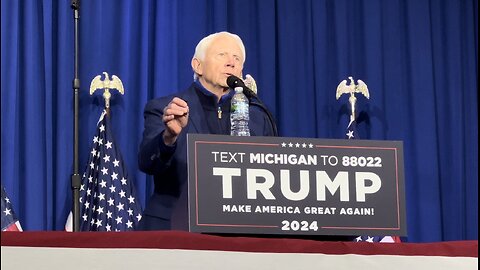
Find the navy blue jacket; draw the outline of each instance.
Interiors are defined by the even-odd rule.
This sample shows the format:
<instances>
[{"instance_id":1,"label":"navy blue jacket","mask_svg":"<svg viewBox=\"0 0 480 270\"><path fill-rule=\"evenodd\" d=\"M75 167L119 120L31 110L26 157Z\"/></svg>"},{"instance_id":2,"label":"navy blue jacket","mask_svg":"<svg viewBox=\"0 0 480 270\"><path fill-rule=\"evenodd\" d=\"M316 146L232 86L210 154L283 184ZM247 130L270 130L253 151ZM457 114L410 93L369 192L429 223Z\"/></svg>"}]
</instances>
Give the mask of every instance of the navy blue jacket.
<instances>
[{"instance_id":1,"label":"navy blue jacket","mask_svg":"<svg viewBox=\"0 0 480 270\"><path fill-rule=\"evenodd\" d=\"M188 230L188 193L187 184L188 180L187 157L187 133L210 134L207 123L204 118L205 114L202 108L197 91L201 91L198 84L194 83L186 90L177 94L151 100L146 104L144 112L145 126L138 157L139 167L142 171L154 176L154 192L147 204L139 225L139 230ZM162 134L165 128L162 118L164 109L175 95L186 101L189 107L189 117L187 126L183 129L174 146L167 146L163 143ZM267 115L261 108L251 105L249 110L250 116L249 125L251 136L273 136L273 131ZM229 117L228 113L221 117Z\"/></svg>"}]
</instances>

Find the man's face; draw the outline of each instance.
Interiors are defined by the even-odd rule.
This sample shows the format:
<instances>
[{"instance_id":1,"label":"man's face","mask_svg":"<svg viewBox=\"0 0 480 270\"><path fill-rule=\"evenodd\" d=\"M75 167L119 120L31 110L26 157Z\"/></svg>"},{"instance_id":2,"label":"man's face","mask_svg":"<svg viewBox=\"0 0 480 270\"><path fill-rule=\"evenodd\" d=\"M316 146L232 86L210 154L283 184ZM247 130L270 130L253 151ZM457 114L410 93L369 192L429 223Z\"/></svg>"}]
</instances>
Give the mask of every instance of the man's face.
<instances>
[{"instance_id":1,"label":"man's face","mask_svg":"<svg viewBox=\"0 0 480 270\"><path fill-rule=\"evenodd\" d=\"M241 49L237 43L232 37L226 36L220 36L215 38L205 52L204 60L199 60L197 72L200 76L199 79L204 87L210 90L214 90L228 88L226 81L231 74L241 78L243 67L243 61L244 61Z\"/></svg>"}]
</instances>

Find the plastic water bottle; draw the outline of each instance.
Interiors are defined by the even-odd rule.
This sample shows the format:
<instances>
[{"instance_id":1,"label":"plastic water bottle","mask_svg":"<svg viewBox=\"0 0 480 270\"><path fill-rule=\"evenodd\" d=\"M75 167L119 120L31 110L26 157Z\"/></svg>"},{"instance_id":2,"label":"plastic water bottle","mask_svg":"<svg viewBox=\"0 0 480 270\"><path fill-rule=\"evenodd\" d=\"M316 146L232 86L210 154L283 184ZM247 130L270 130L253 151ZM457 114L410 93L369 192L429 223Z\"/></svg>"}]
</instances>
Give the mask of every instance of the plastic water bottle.
<instances>
[{"instance_id":1,"label":"plastic water bottle","mask_svg":"<svg viewBox=\"0 0 480 270\"><path fill-rule=\"evenodd\" d=\"M235 93L231 100L231 110L230 114L231 130L231 136L250 136L250 133L248 125L249 119L249 102L247 98L243 92L243 87L235 87Z\"/></svg>"}]
</instances>

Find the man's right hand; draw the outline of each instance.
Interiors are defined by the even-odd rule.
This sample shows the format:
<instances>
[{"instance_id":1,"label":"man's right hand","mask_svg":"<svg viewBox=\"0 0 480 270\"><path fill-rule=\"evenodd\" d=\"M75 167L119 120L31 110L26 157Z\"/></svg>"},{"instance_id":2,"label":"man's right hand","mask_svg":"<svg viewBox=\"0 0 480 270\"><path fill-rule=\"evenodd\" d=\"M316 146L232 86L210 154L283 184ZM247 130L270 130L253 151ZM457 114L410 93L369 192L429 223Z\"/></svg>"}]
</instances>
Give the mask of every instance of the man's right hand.
<instances>
[{"instance_id":1,"label":"man's right hand","mask_svg":"<svg viewBox=\"0 0 480 270\"><path fill-rule=\"evenodd\" d=\"M183 100L175 96L163 110L163 121L166 128L163 134L163 140L166 145L173 145L176 141L178 136L181 132L183 128L187 125L188 121L188 115L189 111L188 104Z\"/></svg>"}]
</instances>

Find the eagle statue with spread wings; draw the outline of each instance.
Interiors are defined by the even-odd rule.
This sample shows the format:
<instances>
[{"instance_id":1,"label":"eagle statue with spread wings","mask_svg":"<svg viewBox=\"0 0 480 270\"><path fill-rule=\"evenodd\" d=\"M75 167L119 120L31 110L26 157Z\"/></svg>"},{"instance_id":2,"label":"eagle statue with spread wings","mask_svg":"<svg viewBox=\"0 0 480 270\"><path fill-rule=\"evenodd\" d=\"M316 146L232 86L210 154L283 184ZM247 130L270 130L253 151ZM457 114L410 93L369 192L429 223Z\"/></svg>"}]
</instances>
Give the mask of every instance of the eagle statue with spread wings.
<instances>
[{"instance_id":1,"label":"eagle statue with spread wings","mask_svg":"<svg viewBox=\"0 0 480 270\"><path fill-rule=\"evenodd\" d=\"M343 80L337 87L336 94L336 99L338 100L342 94L350 94L349 101L351 105L351 109L352 113L351 115L351 119L355 119L355 106L356 100L355 93L360 93L364 95L368 100L369 98L369 91L367 85L361 80L357 80L358 84L356 86L352 76L351 78L351 76L347 78L351 81L349 85L347 85L347 80Z\"/></svg>"},{"instance_id":2,"label":"eagle statue with spread wings","mask_svg":"<svg viewBox=\"0 0 480 270\"><path fill-rule=\"evenodd\" d=\"M249 74L247 74L243 80L246 86L250 89L256 94L258 94L257 91L257 87L256 82L253 77Z\"/></svg>"},{"instance_id":3,"label":"eagle statue with spread wings","mask_svg":"<svg viewBox=\"0 0 480 270\"><path fill-rule=\"evenodd\" d=\"M101 80L101 75L96 76L92 81L90 87L90 95L92 95L96 90L100 89L104 89L103 98L104 96L105 102L105 107L108 109L110 105L110 101L111 95L109 89L117 89L123 96L124 92L124 88L123 85L121 81L117 76L113 75L112 76L112 80L109 79L109 76L107 72L103 72L104 76L104 80Z\"/></svg>"},{"instance_id":4,"label":"eagle statue with spread wings","mask_svg":"<svg viewBox=\"0 0 480 270\"><path fill-rule=\"evenodd\" d=\"M357 80L358 84L356 86L353 79L351 76L347 78L351 81L349 85L347 85L347 80L344 80L338 85L336 93L336 99L338 100L342 94L349 94L354 95L354 93L360 93L364 95L368 100L369 98L369 93L367 85L361 80Z\"/></svg>"}]
</instances>

